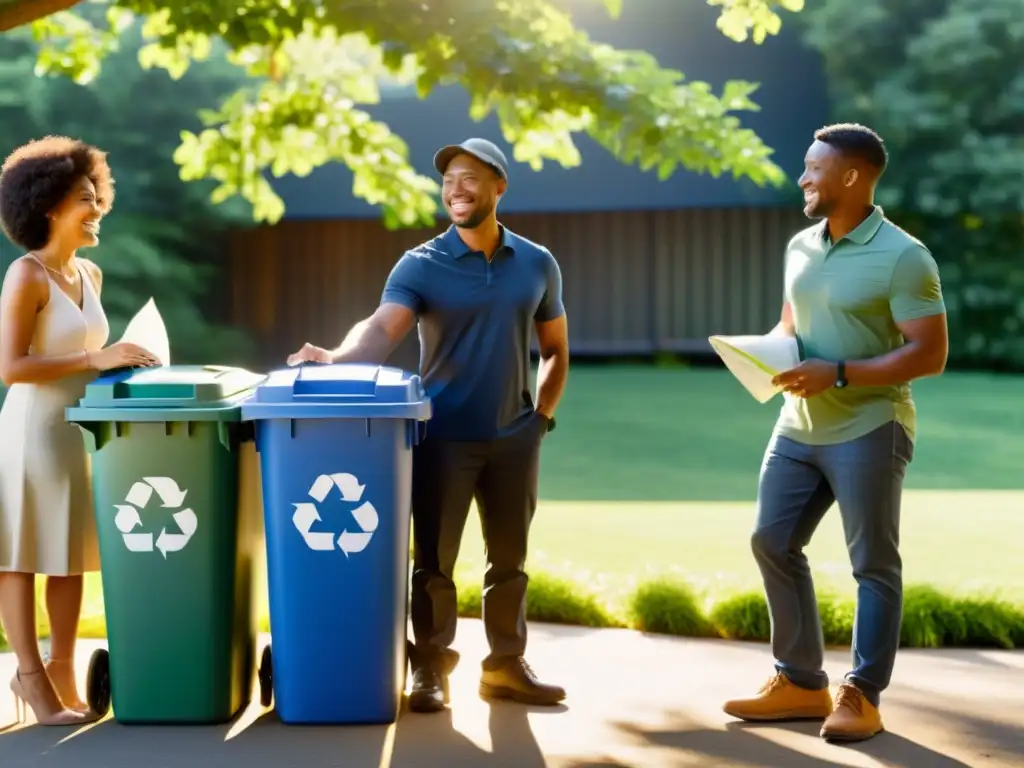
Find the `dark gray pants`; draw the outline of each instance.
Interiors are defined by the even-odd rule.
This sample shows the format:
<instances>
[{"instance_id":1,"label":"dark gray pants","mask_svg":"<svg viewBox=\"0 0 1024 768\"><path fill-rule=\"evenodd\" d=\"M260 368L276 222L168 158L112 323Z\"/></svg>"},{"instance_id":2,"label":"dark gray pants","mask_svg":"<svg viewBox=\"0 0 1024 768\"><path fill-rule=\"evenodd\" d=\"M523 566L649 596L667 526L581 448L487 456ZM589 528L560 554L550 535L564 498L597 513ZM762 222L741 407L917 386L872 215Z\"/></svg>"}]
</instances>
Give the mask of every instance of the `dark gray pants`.
<instances>
[{"instance_id":1,"label":"dark gray pants","mask_svg":"<svg viewBox=\"0 0 1024 768\"><path fill-rule=\"evenodd\" d=\"M835 501L840 511L854 577L858 585L852 648L852 671L846 676L877 706L880 694L889 684L899 643L902 614L902 564L899 548L900 509L903 479L913 455L913 444L900 424L892 421L858 439L835 445L811 446L775 435L766 450L759 481L757 517L751 545L763 578L771 619L771 642L778 669L798 686L814 689L827 688L829 681L823 669L824 643L809 563L803 551L825 513Z\"/></svg>"},{"instance_id":2,"label":"dark gray pants","mask_svg":"<svg viewBox=\"0 0 1024 768\"><path fill-rule=\"evenodd\" d=\"M547 427L544 419L533 413L508 436L487 442L455 442L427 440L415 449L413 464L413 496L412 505L414 553L410 610L415 641L410 653L412 665L436 665L445 671L453 668L459 656L451 647L456 636L457 598L453 575L471 503L476 498L486 552L482 616L491 652L484 662L485 669L525 653L527 634L525 610L527 576L524 571L529 530L537 504L540 446Z\"/></svg>"}]
</instances>

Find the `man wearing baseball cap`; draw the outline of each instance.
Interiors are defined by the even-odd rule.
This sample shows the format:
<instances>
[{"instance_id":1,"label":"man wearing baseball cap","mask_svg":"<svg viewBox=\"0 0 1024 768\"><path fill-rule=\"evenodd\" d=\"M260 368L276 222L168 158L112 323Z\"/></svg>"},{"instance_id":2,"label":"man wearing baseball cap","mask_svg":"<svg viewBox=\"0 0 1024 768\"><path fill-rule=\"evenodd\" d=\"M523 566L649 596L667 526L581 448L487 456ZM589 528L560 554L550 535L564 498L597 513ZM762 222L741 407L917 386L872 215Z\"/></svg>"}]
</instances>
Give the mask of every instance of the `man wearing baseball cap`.
<instances>
[{"instance_id":1,"label":"man wearing baseball cap","mask_svg":"<svg viewBox=\"0 0 1024 768\"><path fill-rule=\"evenodd\" d=\"M420 373L434 409L426 439L414 451L413 488L414 557L411 606L414 640L409 644L413 676L409 707L416 712L439 711L449 702L447 679L460 657L451 647L456 634L457 604L453 573L471 502L476 499L487 553L483 590L483 620L491 653L482 662L481 696L552 706L566 697L562 688L540 682L524 659L527 636L525 610L527 535L537 503L540 447L544 436L555 427L554 413L565 386L569 363L567 328L559 266L549 250L515 234L498 222L495 211L510 179L506 157L491 141L475 138L439 149L433 161L442 178L442 202L453 224L446 232L404 253L386 281L379 307L372 316L356 325L337 349L327 350L307 344L287 362L383 362L418 323L421 346ZM536 330L540 355L536 402L530 391L530 337Z\"/></svg>"}]
</instances>

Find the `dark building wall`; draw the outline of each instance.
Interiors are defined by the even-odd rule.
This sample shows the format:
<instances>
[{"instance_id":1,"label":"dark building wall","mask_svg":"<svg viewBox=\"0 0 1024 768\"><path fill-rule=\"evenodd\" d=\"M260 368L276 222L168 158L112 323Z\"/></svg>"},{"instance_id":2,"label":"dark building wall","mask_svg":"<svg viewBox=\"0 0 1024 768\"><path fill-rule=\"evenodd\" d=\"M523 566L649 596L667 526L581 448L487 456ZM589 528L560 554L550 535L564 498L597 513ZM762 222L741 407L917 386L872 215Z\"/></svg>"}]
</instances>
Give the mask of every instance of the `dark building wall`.
<instances>
[{"instance_id":1,"label":"dark building wall","mask_svg":"<svg viewBox=\"0 0 1024 768\"><path fill-rule=\"evenodd\" d=\"M512 229L551 248L562 268L572 354L578 356L708 351L707 336L716 333L765 333L777 322L782 292L782 251L790 236L809 223L797 208L706 208L677 210L504 215L501 220ZM373 313L387 275L403 251L441 230L387 230L375 220L335 220L331 221L287 221L275 226L234 233L230 251L232 321L251 331L261 347L260 365L277 366L306 340L324 346L335 346L354 323ZM414 336L408 339L391 362L415 369L419 345Z\"/></svg>"},{"instance_id":2,"label":"dark building wall","mask_svg":"<svg viewBox=\"0 0 1024 768\"><path fill-rule=\"evenodd\" d=\"M732 42L715 28L716 10L701 0L628 0L618 21L609 19L598 3L580 2L574 9L575 21L596 40L630 50L647 50L663 65L682 72L687 81L703 80L718 92L727 79L745 79L761 84L753 99L761 106L760 112L736 113L744 126L753 129L775 152L775 160L793 180L800 174L804 153L814 130L827 120L826 83L819 57L801 44L795 15L785 14L782 32L761 44ZM574 137L583 157L582 165L568 170L550 161L540 173L513 160L511 148L504 140L497 120L492 116L477 124L470 119L468 98L459 87L437 89L426 99L420 100L413 89L383 91L381 102L366 109L408 141L412 165L421 173L434 176L431 159L437 147L472 136L485 136L502 146L513 165L509 190L502 202L503 213L538 213L595 210L613 211L784 204L783 192L742 181L680 171L663 183L652 173L623 165L583 134ZM288 178L272 181L286 203L288 218L376 217L376 209L352 196L352 174L346 167L331 165L303 178Z\"/></svg>"}]
</instances>

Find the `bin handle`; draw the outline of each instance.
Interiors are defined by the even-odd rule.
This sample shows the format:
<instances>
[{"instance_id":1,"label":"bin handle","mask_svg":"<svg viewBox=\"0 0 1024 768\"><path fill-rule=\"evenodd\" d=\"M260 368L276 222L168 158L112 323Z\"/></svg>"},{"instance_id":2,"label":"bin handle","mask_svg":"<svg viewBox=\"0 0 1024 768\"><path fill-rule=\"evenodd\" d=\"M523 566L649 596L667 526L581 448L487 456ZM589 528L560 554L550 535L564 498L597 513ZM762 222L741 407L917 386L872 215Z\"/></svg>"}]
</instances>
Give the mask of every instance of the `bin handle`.
<instances>
[{"instance_id":1,"label":"bin handle","mask_svg":"<svg viewBox=\"0 0 1024 768\"><path fill-rule=\"evenodd\" d=\"M355 384L357 389L361 387L362 391L341 392L329 391L329 387L325 383L314 378L310 380L303 377L304 369L320 368L329 367L331 363L309 362L304 362L297 366L298 370L292 384L292 393L295 398L307 397L321 399L332 399L350 401L370 401L375 400L376 384L374 379L354 379L349 384Z\"/></svg>"},{"instance_id":2,"label":"bin handle","mask_svg":"<svg viewBox=\"0 0 1024 768\"><path fill-rule=\"evenodd\" d=\"M377 401L373 394L348 393L324 392L310 391L293 387L292 395L295 400L308 399L313 399L319 401L333 401L356 402L360 403Z\"/></svg>"}]
</instances>

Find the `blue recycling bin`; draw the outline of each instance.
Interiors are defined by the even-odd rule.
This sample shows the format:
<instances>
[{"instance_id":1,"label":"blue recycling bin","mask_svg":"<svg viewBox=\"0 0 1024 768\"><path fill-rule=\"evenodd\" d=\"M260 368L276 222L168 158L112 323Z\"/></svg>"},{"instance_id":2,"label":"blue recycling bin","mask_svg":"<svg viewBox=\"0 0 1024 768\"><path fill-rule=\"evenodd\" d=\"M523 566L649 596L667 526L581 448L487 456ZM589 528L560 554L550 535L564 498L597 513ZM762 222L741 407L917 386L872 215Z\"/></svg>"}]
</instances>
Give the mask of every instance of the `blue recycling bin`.
<instances>
[{"instance_id":1,"label":"blue recycling bin","mask_svg":"<svg viewBox=\"0 0 1024 768\"><path fill-rule=\"evenodd\" d=\"M262 703L267 707L272 699L280 721L289 724L378 724L396 721L405 685L412 469L412 449L422 437L432 411L419 376L386 366L353 364L311 365L273 371L242 407L241 419L253 422L262 475L271 643L264 651L259 673Z\"/></svg>"}]
</instances>

